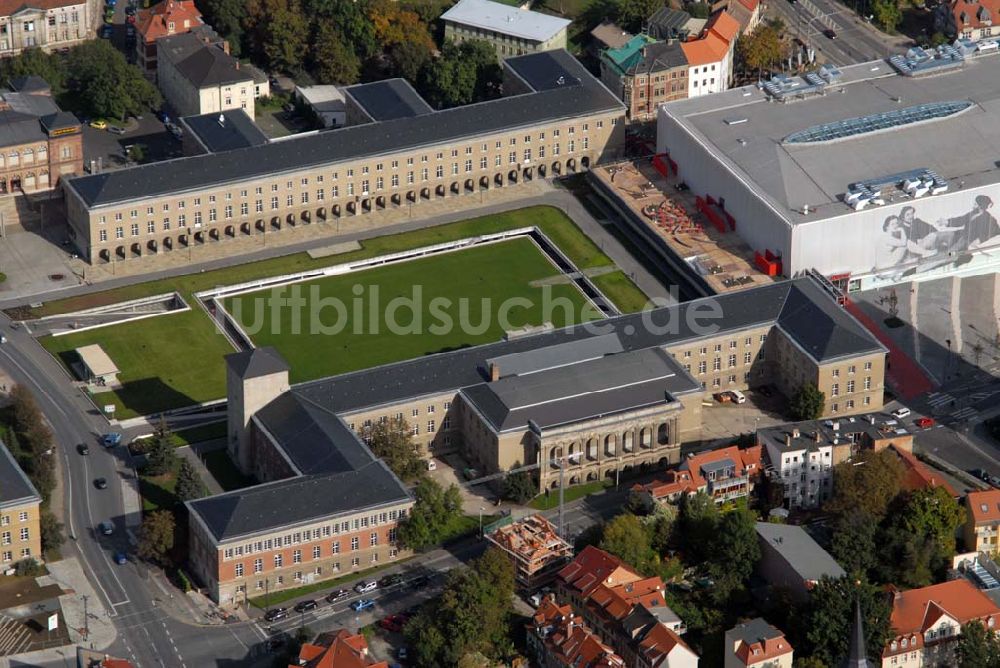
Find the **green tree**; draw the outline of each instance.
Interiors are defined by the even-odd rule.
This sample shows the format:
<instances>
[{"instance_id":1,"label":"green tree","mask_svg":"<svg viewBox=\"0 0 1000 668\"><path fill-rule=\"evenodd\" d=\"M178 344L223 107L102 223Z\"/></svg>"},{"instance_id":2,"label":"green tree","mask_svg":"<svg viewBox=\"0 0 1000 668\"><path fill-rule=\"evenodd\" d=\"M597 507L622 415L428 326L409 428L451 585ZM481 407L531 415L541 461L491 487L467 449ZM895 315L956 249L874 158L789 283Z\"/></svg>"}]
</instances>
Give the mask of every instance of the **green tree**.
<instances>
[{"instance_id":1,"label":"green tree","mask_svg":"<svg viewBox=\"0 0 1000 668\"><path fill-rule=\"evenodd\" d=\"M146 448L146 465L143 473L149 476L159 476L173 470L177 463L177 456L174 449L174 435L167 425L165 419L161 418L153 434L148 440Z\"/></svg>"},{"instance_id":2,"label":"green tree","mask_svg":"<svg viewBox=\"0 0 1000 668\"><path fill-rule=\"evenodd\" d=\"M770 70L783 59L783 50L780 33L767 24L760 27L750 35L740 39L737 43L739 57L746 70L760 72Z\"/></svg>"},{"instance_id":3,"label":"green tree","mask_svg":"<svg viewBox=\"0 0 1000 668\"><path fill-rule=\"evenodd\" d=\"M693 18L708 19L711 14L711 5L706 2L695 2L687 5L686 10Z\"/></svg>"},{"instance_id":4,"label":"green tree","mask_svg":"<svg viewBox=\"0 0 1000 668\"><path fill-rule=\"evenodd\" d=\"M307 21L297 0L248 0L247 5L247 18L245 22L249 39L256 53L270 68L284 72L295 73L300 70L304 61L305 52L309 31Z\"/></svg>"},{"instance_id":5,"label":"green tree","mask_svg":"<svg viewBox=\"0 0 1000 668\"><path fill-rule=\"evenodd\" d=\"M416 665L435 666L459 666L465 656L478 653L495 662L507 659L513 654L513 646L509 635L513 609L514 577L513 567L509 559L498 550L491 549L465 567L454 569L449 573L441 595L427 603L403 629L413 653Z\"/></svg>"},{"instance_id":6,"label":"green tree","mask_svg":"<svg viewBox=\"0 0 1000 668\"><path fill-rule=\"evenodd\" d=\"M391 72L396 76L404 78L416 85L419 81L420 72L432 58L432 51L425 43L417 41L404 41L390 47L387 53Z\"/></svg>"},{"instance_id":7,"label":"green tree","mask_svg":"<svg viewBox=\"0 0 1000 668\"><path fill-rule=\"evenodd\" d=\"M352 47L331 22L324 21L319 23L313 35L311 50L313 62L313 73L317 81L322 84L336 84L343 85L357 83L360 75L361 63Z\"/></svg>"},{"instance_id":8,"label":"green tree","mask_svg":"<svg viewBox=\"0 0 1000 668\"><path fill-rule=\"evenodd\" d=\"M617 0L617 23L626 30L635 33L640 32L644 23L658 8L663 6L663 0Z\"/></svg>"},{"instance_id":9,"label":"green tree","mask_svg":"<svg viewBox=\"0 0 1000 668\"><path fill-rule=\"evenodd\" d=\"M876 569L879 579L886 582L892 582L904 588L916 588L926 586L933 582L935 571L940 570L942 565L936 542L928 536L921 534L913 534L904 528L896 525L887 520L889 524L883 531L879 538L881 559Z\"/></svg>"},{"instance_id":10,"label":"green tree","mask_svg":"<svg viewBox=\"0 0 1000 668\"><path fill-rule=\"evenodd\" d=\"M456 45L452 42L446 43L439 57L429 62L420 75L420 90L431 104L438 108L448 108L485 100L497 95L501 79L501 73L494 46L483 40L469 40Z\"/></svg>"},{"instance_id":11,"label":"green tree","mask_svg":"<svg viewBox=\"0 0 1000 668\"><path fill-rule=\"evenodd\" d=\"M715 554L715 542L720 518L718 509L713 499L703 492L684 496L681 500L677 524L677 534L682 542L686 560L690 563L705 562Z\"/></svg>"},{"instance_id":12,"label":"green tree","mask_svg":"<svg viewBox=\"0 0 1000 668\"><path fill-rule=\"evenodd\" d=\"M426 471L426 464L420 453L419 445L414 442L409 424L403 417L395 417L382 421L378 421L362 430L362 435L375 456L383 460L398 477L405 481L414 480Z\"/></svg>"},{"instance_id":13,"label":"green tree","mask_svg":"<svg viewBox=\"0 0 1000 668\"><path fill-rule=\"evenodd\" d=\"M367 2L363 0L359 2L352 0L304 0L306 13L317 23L332 22L361 60L365 60L375 55L378 51L378 43L376 39L374 25L366 14Z\"/></svg>"},{"instance_id":14,"label":"green tree","mask_svg":"<svg viewBox=\"0 0 1000 668\"><path fill-rule=\"evenodd\" d=\"M798 391L792 399L789 406L793 417L799 420L815 420L820 418L823 413L825 402L825 394L819 390L813 383L805 383Z\"/></svg>"},{"instance_id":15,"label":"green tree","mask_svg":"<svg viewBox=\"0 0 1000 668\"><path fill-rule=\"evenodd\" d=\"M169 564L168 555L174 544L175 520L173 513L166 510L159 510L148 514L144 518L141 526L137 551L141 558L163 565Z\"/></svg>"},{"instance_id":16,"label":"green tree","mask_svg":"<svg viewBox=\"0 0 1000 668\"><path fill-rule=\"evenodd\" d=\"M856 509L838 517L834 522L832 539L830 549L831 554L848 573L856 577L867 576L879 561L879 554L877 545L878 523L875 519L864 511Z\"/></svg>"},{"instance_id":17,"label":"green tree","mask_svg":"<svg viewBox=\"0 0 1000 668\"><path fill-rule=\"evenodd\" d=\"M198 5L205 17L207 23L213 27L217 32L229 42L230 52L234 57L239 57L242 52L242 44L244 37L243 25L247 17L246 3L242 0L200 0Z\"/></svg>"},{"instance_id":18,"label":"green tree","mask_svg":"<svg viewBox=\"0 0 1000 668\"><path fill-rule=\"evenodd\" d=\"M447 490L431 478L422 477L414 489L415 503L409 514L399 525L399 540L410 549L421 549L436 544L442 539L444 532L459 514L461 510L461 496L457 486L451 485Z\"/></svg>"},{"instance_id":19,"label":"green tree","mask_svg":"<svg viewBox=\"0 0 1000 668\"><path fill-rule=\"evenodd\" d=\"M524 504L538 494L538 484L535 480L530 471L520 471L506 476L503 487L503 497L517 504ZM511 468L516 469L522 466L520 462L516 462Z\"/></svg>"},{"instance_id":20,"label":"green tree","mask_svg":"<svg viewBox=\"0 0 1000 668\"><path fill-rule=\"evenodd\" d=\"M743 588L761 557L760 547L755 525L757 520L755 513L748 508L745 503L740 503L734 508L724 513L718 523L718 531L713 560L709 564L708 571L715 583L712 594L717 601L727 600L736 590Z\"/></svg>"},{"instance_id":21,"label":"green tree","mask_svg":"<svg viewBox=\"0 0 1000 668\"><path fill-rule=\"evenodd\" d=\"M811 655L830 666L835 666L849 654L850 633L854 619L854 606L856 600L860 602L866 643L870 659L880 661L880 654L890 633L891 604L883 589L864 580L857 581L848 576L835 579L825 576L812 590L808 607L806 611L806 638L812 650Z\"/></svg>"},{"instance_id":22,"label":"green tree","mask_svg":"<svg viewBox=\"0 0 1000 668\"><path fill-rule=\"evenodd\" d=\"M899 7L897 0L873 0L871 7L874 23L885 32L890 33L894 33L898 25L902 19L902 13Z\"/></svg>"},{"instance_id":23,"label":"green tree","mask_svg":"<svg viewBox=\"0 0 1000 668\"><path fill-rule=\"evenodd\" d=\"M956 645L956 657L959 668L1000 668L1000 639L994 631L988 629L980 622L976 620L962 626L960 638Z\"/></svg>"},{"instance_id":24,"label":"green tree","mask_svg":"<svg viewBox=\"0 0 1000 668\"><path fill-rule=\"evenodd\" d=\"M599 547L609 553L618 557L644 575L651 576L656 574L659 568L659 559L657 553L652 547L649 533L636 516L630 513L625 513L617 516L608 522L604 527L603 535Z\"/></svg>"},{"instance_id":25,"label":"green tree","mask_svg":"<svg viewBox=\"0 0 1000 668\"><path fill-rule=\"evenodd\" d=\"M49 84L54 95L59 96L65 89L65 76L66 72L63 59L58 54L45 52L38 48L29 48L13 57L3 59L0 63L0 79L8 83L12 78L32 75L41 77Z\"/></svg>"},{"instance_id":26,"label":"green tree","mask_svg":"<svg viewBox=\"0 0 1000 668\"><path fill-rule=\"evenodd\" d=\"M939 553L944 558L949 559L955 554L957 529L966 522L966 510L941 486L932 488L919 490L910 495L899 515L894 516L894 523L899 523L912 534L926 536L934 542Z\"/></svg>"},{"instance_id":27,"label":"green tree","mask_svg":"<svg viewBox=\"0 0 1000 668\"><path fill-rule=\"evenodd\" d=\"M64 525L58 521L53 513L48 508L43 508L40 517L40 538L43 551L47 552L53 550L59 550L65 539L63 533Z\"/></svg>"},{"instance_id":28,"label":"green tree","mask_svg":"<svg viewBox=\"0 0 1000 668\"><path fill-rule=\"evenodd\" d=\"M179 467L175 489L175 494L180 501L187 501L202 498L205 494L204 486L194 466L186 459L182 459Z\"/></svg>"},{"instance_id":29,"label":"green tree","mask_svg":"<svg viewBox=\"0 0 1000 668\"><path fill-rule=\"evenodd\" d=\"M162 103L162 97L153 84L146 79L138 68L128 63L123 54L106 40L91 40L74 47L67 61L68 77L80 101L81 111L97 117L115 118L123 120L130 115L137 115L152 108L158 108Z\"/></svg>"},{"instance_id":30,"label":"green tree","mask_svg":"<svg viewBox=\"0 0 1000 668\"><path fill-rule=\"evenodd\" d=\"M888 449L877 452L865 451L856 456L852 461L843 462L834 467L833 477L836 482L833 496L824 508L827 512L836 516L845 515L855 511L864 512L879 523L886 514L890 505L901 492L904 469L896 454Z\"/></svg>"}]
</instances>

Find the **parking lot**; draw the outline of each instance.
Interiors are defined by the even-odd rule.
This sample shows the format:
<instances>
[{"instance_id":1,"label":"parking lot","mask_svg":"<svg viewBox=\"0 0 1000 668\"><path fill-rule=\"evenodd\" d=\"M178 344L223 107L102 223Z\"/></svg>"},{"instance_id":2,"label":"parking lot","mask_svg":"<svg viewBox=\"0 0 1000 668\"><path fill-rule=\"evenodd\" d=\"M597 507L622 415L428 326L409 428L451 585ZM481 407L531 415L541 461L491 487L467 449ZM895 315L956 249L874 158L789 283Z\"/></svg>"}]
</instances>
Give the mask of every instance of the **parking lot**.
<instances>
[{"instance_id":1,"label":"parking lot","mask_svg":"<svg viewBox=\"0 0 1000 668\"><path fill-rule=\"evenodd\" d=\"M748 390L743 392L746 398L744 403L723 403L713 400L705 400L702 408L703 442L714 444L724 441L732 442L736 435L743 433L752 433L757 429L786 423L791 419L785 413L789 401L776 390L768 388L763 390Z\"/></svg>"}]
</instances>

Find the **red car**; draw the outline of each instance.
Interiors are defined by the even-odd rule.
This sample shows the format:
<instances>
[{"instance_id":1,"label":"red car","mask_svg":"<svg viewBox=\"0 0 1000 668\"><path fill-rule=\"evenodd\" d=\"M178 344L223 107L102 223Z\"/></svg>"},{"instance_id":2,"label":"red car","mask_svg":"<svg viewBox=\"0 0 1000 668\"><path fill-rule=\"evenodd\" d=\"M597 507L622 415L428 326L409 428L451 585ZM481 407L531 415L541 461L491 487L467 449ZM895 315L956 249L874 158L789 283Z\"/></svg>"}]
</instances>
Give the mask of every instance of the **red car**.
<instances>
[{"instance_id":1,"label":"red car","mask_svg":"<svg viewBox=\"0 0 1000 668\"><path fill-rule=\"evenodd\" d=\"M389 615L379 621L379 626L387 631L396 632L400 632L406 620L401 615Z\"/></svg>"},{"instance_id":2,"label":"red car","mask_svg":"<svg viewBox=\"0 0 1000 668\"><path fill-rule=\"evenodd\" d=\"M930 428L935 425L935 419L928 417L923 417L916 419L914 424L919 428L924 429Z\"/></svg>"}]
</instances>

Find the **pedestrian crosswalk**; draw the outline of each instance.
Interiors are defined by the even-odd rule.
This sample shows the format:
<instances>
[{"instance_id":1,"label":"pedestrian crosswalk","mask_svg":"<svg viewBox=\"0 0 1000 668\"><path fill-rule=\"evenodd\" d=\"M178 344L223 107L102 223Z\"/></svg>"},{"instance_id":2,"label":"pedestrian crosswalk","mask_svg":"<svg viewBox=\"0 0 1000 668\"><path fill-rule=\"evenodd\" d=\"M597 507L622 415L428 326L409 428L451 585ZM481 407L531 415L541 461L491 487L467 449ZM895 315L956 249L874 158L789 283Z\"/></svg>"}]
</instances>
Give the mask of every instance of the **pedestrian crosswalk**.
<instances>
[{"instance_id":1,"label":"pedestrian crosswalk","mask_svg":"<svg viewBox=\"0 0 1000 668\"><path fill-rule=\"evenodd\" d=\"M965 407L952 413L948 416L956 420L963 421L970 420L974 418L978 415L978 411L976 409L969 407Z\"/></svg>"},{"instance_id":2,"label":"pedestrian crosswalk","mask_svg":"<svg viewBox=\"0 0 1000 668\"><path fill-rule=\"evenodd\" d=\"M985 391L979 392L972 394L969 398L971 403L977 403L982 401L990 397L1000 391L1000 390L991 390L989 391Z\"/></svg>"},{"instance_id":3,"label":"pedestrian crosswalk","mask_svg":"<svg viewBox=\"0 0 1000 668\"><path fill-rule=\"evenodd\" d=\"M930 406L934 408L941 407L955 400L954 397L947 393L932 392L928 396L927 401Z\"/></svg>"}]
</instances>

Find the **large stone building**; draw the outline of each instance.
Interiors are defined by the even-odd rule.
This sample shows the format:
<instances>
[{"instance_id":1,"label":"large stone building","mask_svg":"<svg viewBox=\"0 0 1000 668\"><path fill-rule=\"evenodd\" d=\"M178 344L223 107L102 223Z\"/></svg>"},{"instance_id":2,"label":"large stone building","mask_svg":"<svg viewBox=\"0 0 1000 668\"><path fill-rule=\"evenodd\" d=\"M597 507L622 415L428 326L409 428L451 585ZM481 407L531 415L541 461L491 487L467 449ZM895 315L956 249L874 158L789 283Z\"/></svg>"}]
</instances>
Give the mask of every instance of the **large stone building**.
<instances>
[{"instance_id":1,"label":"large stone building","mask_svg":"<svg viewBox=\"0 0 1000 668\"><path fill-rule=\"evenodd\" d=\"M621 156L624 146L624 107L568 53L560 49L505 60L506 97L474 105L371 122L231 151L150 164L74 179L65 187L70 234L82 257L93 263L116 261L233 238L274 232L283 228L378 212L389 207L418 206L422 201L460 195L589 168L593 164Z\"/></svg>"},{"instance_id":2,"label":"large stone building","mask_svg":"<svg viewBox=\"0 0 1000 668\"><path fill-rule=\"evenodd\" d=\"M41 545L40 512L41 497L9 451L5 444L0 443L0 564L5 569L22 560L31 558L41 561L43 556Z\"/></svg>"},{"instance_id":3,"label":"large stone building","mask_svg":"<svg viewBox=\"0 0 1000 668\"><path fill-rule=\"evenodd\" d=\"M7 0L0 5L0 57L9 57L29 48L40 48L47 51L63 50L92 37L93 21L90 8L99 6L80 0L43 0L27 3L16 0Z\"/></svg>"},{"instance_id":4,"label":"large stone building","mask_svg":"<svg viewBox=\"0 0 1000 668\"><path fill-rule=\"evenodd\" d=\"M268 78L259 70L251 65L243 65L228 53L228 44L223 41L210 39L197 31L161 38L158 43L158 67L157 84L177 115L184 116L216 113L233 109L242 109L252 120L255 115L255 98L270 95Z\"/></svg>"},{"instance_id":5,"label":"large stone building","mask_svg":"<svg viewBox=\"0 0 1000 668\"><path fill-rule=\"evenodd\" d=\"M24 192L29 193L47 190L55 187L65 176L83 173L83 148L80 122L73 114L60 110L53 99L48 84L38 77L18 77L9 82L11 90L0 90L0 194Z\"/></svg>"},{"instance_id":6,"label":"large stone building","mask_svg":"<svg viewBox=\"0 0 1000 668\"><path fill-rule=\"evenodd\" d=\"M158 58L157 41L162 38L197 31L210 36L214 36L214 32L204 21L193 0L163 0L153 6L139 11L134 24L137 34L136 47L137 64L146 76L153 80L156 76Z\"/></svg>"},{"instance_id":7,"label":"large stone building","mask_svg":"<svg viewBox=\"0 0 1000 668\"><path fill-rule=\"evenodd\" d=\"M567 48L567 33L570 20L489 0L461 0L441 16L445 31L445 39L460 43L467 40L484 40L494 45L500 59L549 50Z\"/></svg>"}]
</instances>

